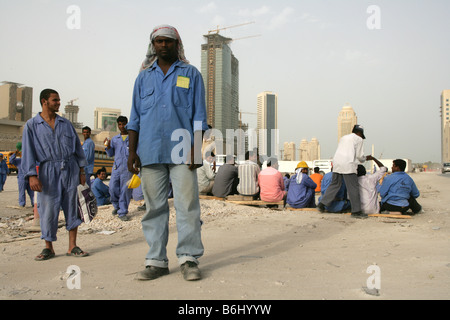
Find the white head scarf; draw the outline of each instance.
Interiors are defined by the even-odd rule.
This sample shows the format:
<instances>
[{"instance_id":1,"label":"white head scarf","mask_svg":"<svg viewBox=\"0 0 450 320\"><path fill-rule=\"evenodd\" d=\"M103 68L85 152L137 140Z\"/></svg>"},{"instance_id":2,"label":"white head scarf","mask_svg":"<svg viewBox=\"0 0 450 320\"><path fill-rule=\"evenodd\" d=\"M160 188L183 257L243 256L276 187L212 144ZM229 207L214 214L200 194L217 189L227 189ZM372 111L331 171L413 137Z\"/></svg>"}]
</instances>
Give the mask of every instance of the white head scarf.
<instances>
[{"instance_id":1,"label":"white head scarf","mask_svg":"<svg viewBox=\"0 0 450 320\"><path fill-rule=\"evenodd\" d=\"M303 177L303 173L301 172L302 168L298 168L296 171L296 182L297 184L301 184Z\"/></svg>"},{"instance_id":2,"label":"white head scarf","mask_svg":"<svg viewBox=\"0 0 450 320\"><path fill-rule=\"evenodd\" d=\"M178 40L178 59L185 63L189 64L189 62L186 58L184 54L184 49L182 41L177 30L173 27L169 25L159 25L154 28L150 36L150 42L146 56L146 57L141 66L140 71L144 70L150 67L154 63L157 58L155 49L153 45L153 41L156 37L161 36L173 39Z\"/></svg>"}]
</instances>

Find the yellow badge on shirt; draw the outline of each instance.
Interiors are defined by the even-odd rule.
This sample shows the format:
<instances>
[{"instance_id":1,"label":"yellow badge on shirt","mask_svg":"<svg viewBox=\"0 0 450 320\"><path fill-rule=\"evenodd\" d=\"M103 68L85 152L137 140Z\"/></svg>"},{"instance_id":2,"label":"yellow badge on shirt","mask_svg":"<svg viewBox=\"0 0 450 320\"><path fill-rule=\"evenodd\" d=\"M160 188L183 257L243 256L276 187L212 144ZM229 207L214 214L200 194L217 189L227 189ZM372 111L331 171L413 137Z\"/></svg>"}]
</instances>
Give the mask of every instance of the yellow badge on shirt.
<instances>
[{"instance_id":1,"label":"yellow badge on shirt","mask_svg":"<svg viewBox=\"0 0 450 320\"><path fill-rule=\"evenodd\" d=\"M178 76L177 81L177 82L176 86L179 87L187 89L189 88L190 80L188 77L180 76Z\"/></svg>"}]
</instances>

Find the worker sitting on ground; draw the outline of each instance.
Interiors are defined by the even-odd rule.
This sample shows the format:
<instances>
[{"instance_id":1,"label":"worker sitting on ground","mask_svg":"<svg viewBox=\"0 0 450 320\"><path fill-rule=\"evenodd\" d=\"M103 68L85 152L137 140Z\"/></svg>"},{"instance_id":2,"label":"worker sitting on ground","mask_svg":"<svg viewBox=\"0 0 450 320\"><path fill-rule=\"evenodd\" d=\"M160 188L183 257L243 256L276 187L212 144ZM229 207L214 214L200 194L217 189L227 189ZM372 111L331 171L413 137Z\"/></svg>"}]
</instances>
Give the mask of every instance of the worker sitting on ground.
<instances>
[{"instance_id":1,"label":"worker sitting on ground","mask_svg":"<svg viewBox=\"0 0 450 320\"><path fill-rule=\"evenodd\" d=\"M258 153L255 151L246 151L245 156L246 161L238 166L238 171L239 183L237 189L239 194L247 196L253 196L254 199L258 199L260 190L258 182L258 176L260 172L260 168L257 163L258 159Z\"/></svg>"},{"instance_id":2,"label":"worker sitting on ground","mask_svg":"<svg viewBox=\"0 0 450 320\"><path fill-rule=\"evenodd\" d=\"M275 158L269 158L267 162L267 167L260 172L258 176L258 183L260 187L260 197L262 201L269 202L278 202L286 198L286 193L282 174L278 170L278 160Z\"/></svg>"},{"instance_id":3,"label":"worker sitting on ground","mask_svg":"<svg viewBox=\"0 0 450 320\"><path fill-rule=\"evenodd\" d=\"M109 187L102 182L105 180L107 176L106 169L105 167L100 168L102 169L97 170L96 174L96 178L93 182L91 188L97 200L97 205L99 206L111 204Z\"/></svg>"},{"instance_id":4,"label":"worker sitting on ground","mask_svg":"<svg viewBox=\"0 0 450 320\"><path fill-rule=\"evenodd\" d=\"M317 186L315 182L308 176L308 172L309 168L305 161L300 161L295 170L295 174L290 179L289 186L287 192L287 199L286 201L289 206L293 208L315 208L315 190Z\"/></svg>"},{"instance_id":5,"label":"worker sitting on ground","mask_svg":"<svg viewBox=\"0 0 450 320\"><path fill-rule=\"evenodd\" d=\"M404 215L410 208L414 214L417 214L421 212L422 208L416 199L420 196L420 193L412 178L405 172L406 166L406 162L400 158L393 161L392 169L392 173L384 178L379 190L381 198L381 212L385 211L400 212Z\"/></svg>"},{"instance_id":6,"label":"worker sitting on ground","mask_svg":"<svg viewBox=\"0 0 450 320\"><path fill-rule=\"evenodd\" d=\"M321 182L323 178L323 175L319 173L320 169L319 167L315 167L314 170L314 174L313 174L310 176L313 181L317 184L317 186L315 190L316 193L320 193L321 191Z\"/></svg>"},{"instance_id":7,"label":"worker sitting on ground","mask_svg":"<svg viewBox=\"0 0 450 320\"><path fill-rule=\"evenodd\" d=\"M330 213L340 213L349 211L351 208L350 202L347 198L347 191L346 186L344 180L335 198L331 204L327 206L325 206L325 210ZM326 173L323 178L321 182L321 195L318 200L320 202L327 189L331 182L332 178L332 170L331 172Z\"/></svg>"},{"instance_id":8,"label":"worker sitting on ground","mask_svg":"<svg viewBox=\"0 0 450 320\"><path fill-rule=\"evenodd\" d=\"M206 157L203 161L203 165L197 169L198 188L200 194L205 195L210 194L212 190L214 184L215 174L215 166L213 169L213 165L215 165L214 160L215 155L211 151Z\"/></svg>"},{"instance_id":9,"label":"worker sitting on ground","mask_svg":"<svg viewBox=\"0 0 450 320\"><path fill-rule=\"evenodd\" d=\"M380 212L380 206L378 198L378 192L377 187L381 178L387 173L387 169L382 163L372 156L371 155L371 159L377 164L380 169L372 174L366 174L366 168L362 165L358 165L357 172L359 186L361 207L362 212L366 214L374 214Z\"/></svg>"},{"instance_id":10,"label":"worker sitting on ground","mask_svg":"<svg viewBox=\"0 0 450 320\"><path fill-rule=\"evenodd\" d=\"M239 182L238 175L238 169L235 165L234 156L232 155L226 155L226 163L220 166L217 172L212 190L213 196L218 197L224 198L229 195L237 194L237 186Z\"/></svg>"}]
</instances>

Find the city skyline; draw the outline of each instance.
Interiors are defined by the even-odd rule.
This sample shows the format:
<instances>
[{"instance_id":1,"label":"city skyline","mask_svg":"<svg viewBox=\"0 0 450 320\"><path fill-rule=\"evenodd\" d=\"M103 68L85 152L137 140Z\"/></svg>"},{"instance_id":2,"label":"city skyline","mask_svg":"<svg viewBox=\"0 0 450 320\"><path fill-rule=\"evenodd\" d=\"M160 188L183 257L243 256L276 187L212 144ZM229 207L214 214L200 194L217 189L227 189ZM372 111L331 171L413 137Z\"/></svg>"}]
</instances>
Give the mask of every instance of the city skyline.
<instances>
[{"instance_id":1,"label":"city skyline","mask_svg":"<svg viewBox=\"0 0 450 320\"><path fill-rule=\"evenodd\" d=\"M449 41L445 41L450 22L446 15L450 8L449 1L379 1L351 0L334 3L323 1L279 1L276 6L268 1L172 1L153 12L151 3L144 1L80 1L26 0L19 2L0 0L0 39L3 43L0 59L0 81L18 82L33 88L33 113L40 111L38 96L42 89L50 87L60 91L62 106L77 97L80 110L78 121L93 127L94 108L119 108L129 117L133 85L148 45L149 34L155 25L166 23L176 26L183 40L187 59L200 70L201 66L201 45L205 43L203 36L210 30L251 21L256 23L221 31L221 35L234 39L230 46L239 63L239 107L243 112L256 112L257 93L271 90L278 93L278 125L280 129L280 145L287 141L298 141L315 137L320 141L322 158L332 158L337 144L337 113L347 101L354 109L366 131L365 152L370 153L374 144L376 157L395 158L409 158L414 162L441 161L440 96L443 90L450 89ZM256 117L244 113L241 120L256 129ZM253 34L262 36L237 40Z\"/></svg>"}]
</instances>

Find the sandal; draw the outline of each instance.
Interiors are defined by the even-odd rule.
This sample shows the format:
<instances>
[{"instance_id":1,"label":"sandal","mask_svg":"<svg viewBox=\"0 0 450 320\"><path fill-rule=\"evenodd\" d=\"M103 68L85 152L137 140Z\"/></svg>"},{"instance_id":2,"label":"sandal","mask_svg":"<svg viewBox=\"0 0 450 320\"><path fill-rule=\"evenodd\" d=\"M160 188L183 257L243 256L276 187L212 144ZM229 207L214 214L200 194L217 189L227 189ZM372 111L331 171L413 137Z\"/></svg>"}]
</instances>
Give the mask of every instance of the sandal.
<instances>
[{"instance_id":1,"label":"sandal","mask_svg":"<svg viewBox=\"0 0 450 320\"><path fill-rule=\"evenodd\" d=\"M90 254L86 252L85 252L78 247L76 245L71 251L70 253L66 253L66 256L83 257L87 256Z\"/></svg>"},{"instance_id":2,"label":"sandal","mask_svg":"<svg viewBox=\"0 0 450 320\"><path fill-rule=\"evenodd\" d=\"M46 248L44 249L43 249L41 253L37 256L35 258L36 261L42 261L50 259L54 257L55 257L55 253L50 250L51 249Z\"/></svg>"}]
</instances>

